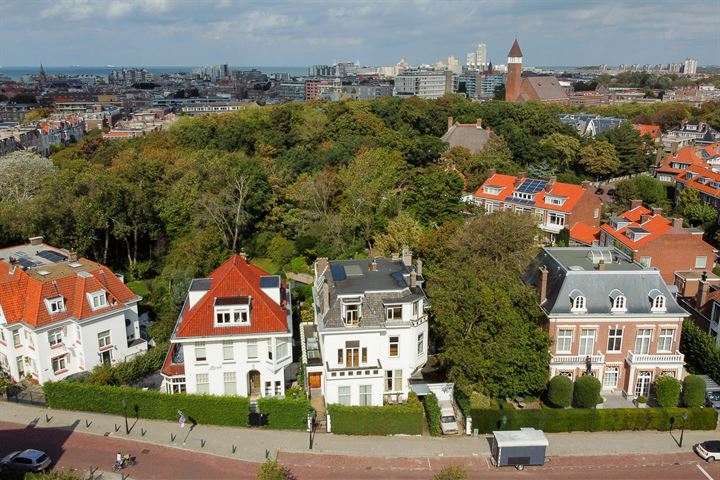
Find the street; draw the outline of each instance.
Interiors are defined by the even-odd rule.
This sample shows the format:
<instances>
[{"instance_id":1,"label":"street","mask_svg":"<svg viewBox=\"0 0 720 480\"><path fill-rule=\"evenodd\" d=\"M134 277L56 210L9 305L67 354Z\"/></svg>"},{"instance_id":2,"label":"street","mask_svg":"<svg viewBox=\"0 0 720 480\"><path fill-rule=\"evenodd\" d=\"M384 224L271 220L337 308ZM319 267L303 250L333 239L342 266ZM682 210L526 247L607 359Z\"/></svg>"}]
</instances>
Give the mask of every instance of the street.
<instances>
[{"instance_id":1,"label":"street","mask_svg":"<svg viewBox=\"0 0 720 480\"><path fill-rule=\"evenodd\" d=\"M655 479L720 480L720 464L707 464L692 453L615 455L611 456L574 456L552 457L544 467L528 467L521 473L510 467L495 469L484 456L465 457L386 458L279 452L278 460L290 468L299 479L429 479L446 464L455 463L465 466L473 479L537 478L548 479L605 479L609 477L628 479ZM137 456L138 464L123 471L134 479L254 479L259 464L220 456L141 442L53 428L42 428L0 421L0 456L17 449L35 448L47 451L56 463L55 468L75 468L86 473L91 467L109 471L119 450Z\"/></svg>"}]
</instances>

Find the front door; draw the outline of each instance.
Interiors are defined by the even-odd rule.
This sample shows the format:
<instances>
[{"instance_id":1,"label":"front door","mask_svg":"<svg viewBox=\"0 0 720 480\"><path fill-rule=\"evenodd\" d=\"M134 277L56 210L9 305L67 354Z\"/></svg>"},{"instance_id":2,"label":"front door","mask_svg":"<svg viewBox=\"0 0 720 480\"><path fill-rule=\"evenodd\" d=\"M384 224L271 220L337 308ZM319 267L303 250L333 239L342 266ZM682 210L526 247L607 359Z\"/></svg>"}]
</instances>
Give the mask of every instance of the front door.
<instances>
[{"instance_id":1,"label":"front door","mask_svg":"<svg viewBox=\"0 0 720 480\"><path fill-rule=\"evenodd\" d=\"M101 363L106 365L110 365L112 360L111 350L106 350L99 353Z\"/></svg>"},{"instance_id":2,"label":"front door","mask_svg":"<svg viewBox=\"0 0 720 480\"><path fill-rule=\"evenodd\" d=\"M321 388L321 373L319 372L315 372L313 373L309 373L309 384L310 388Z\"/></svg>"},{"instance_id":3,"label":"front door","mask_svg":"<svg viewBox=\"0 0 720 480\"><path fill-rule=\"evenodd\" d=\"M253 370L248 373L248 382L249 396L259 396L261 393L261 383L260 372L256 370Z\"/></svg>"},{"instance_id":4,"label":"front door","mask_svg":"<svg viewBox=\"0 0 720 480\"><path fill-rule=\"evenodd\" d=\"M646 371L644 372L639 372L636 384L635 393L635 397L641 396L648 397L652 378L652 373Z\"/></svg>"}]
</instances>

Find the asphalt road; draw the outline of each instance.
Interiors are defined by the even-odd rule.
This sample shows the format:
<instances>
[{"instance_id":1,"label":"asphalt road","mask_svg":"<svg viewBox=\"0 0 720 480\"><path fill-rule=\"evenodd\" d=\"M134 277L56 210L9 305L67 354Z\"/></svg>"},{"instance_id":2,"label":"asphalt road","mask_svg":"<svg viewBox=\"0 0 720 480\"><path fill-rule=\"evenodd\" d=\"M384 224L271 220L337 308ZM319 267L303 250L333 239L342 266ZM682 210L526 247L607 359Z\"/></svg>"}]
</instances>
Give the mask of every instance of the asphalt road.
<instances>
[{"instance_id":1,"label":"asphalt road","mask_svg":"<svg viewBox=\"0 0 720 480\"><path fill-rule=\"evenodd\" d=\"M429 479L446 464L453 463L465 466L473 479L533 478L554 480L575 479L599 480L607 478L649 480L720 480L720 464L707 464L691 453L656 455L599 456L585 457L554 457L542 467L528 467L521 473L510 467L495 469L485 457L448 458L441 457L392 459L312 454L280 453L278 460L289 467L299 480L314 479ZM37 429L23 425L0 422L0 456L12 451L31 447L47 451L55 461L57 468L74 468L87 472L89 467L98 467L102 470L110 470L117 452L129 452L137 457L138 464L125 470L134 479L255 479L258 464L146 443L52 428Z\"/></svg>"}]
</instances>

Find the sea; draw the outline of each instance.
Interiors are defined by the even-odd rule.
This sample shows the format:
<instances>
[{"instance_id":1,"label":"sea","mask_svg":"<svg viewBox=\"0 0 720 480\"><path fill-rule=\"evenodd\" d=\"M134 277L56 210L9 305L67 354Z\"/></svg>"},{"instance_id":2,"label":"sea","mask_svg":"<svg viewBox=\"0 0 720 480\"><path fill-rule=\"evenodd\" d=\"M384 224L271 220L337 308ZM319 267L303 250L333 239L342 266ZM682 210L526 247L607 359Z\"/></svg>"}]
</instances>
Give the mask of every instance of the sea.
<instances>
[{"instance_id":1,"label":"sea","mask_svg":"<svg viewBox=\"0 0 720 480\"><path fill-rule=\"evenodd\" d=\"M168 74L180 72L191 72L196 66L121 66L109 65L107 66L44 66L45 70L48 75L95 75L107 77L110 72L114 70L121 70L124 68L143 68L153 74ZM294 66L229 66L234 70L249 70L256 69L266 74L281 73L287 73L291 76L302 76L308 74L308 67ZM37 65L35 66L0 66L0 76L4 75L18 81L24 75L37 75L41 66Z\"/></svg>"}]
</instances>

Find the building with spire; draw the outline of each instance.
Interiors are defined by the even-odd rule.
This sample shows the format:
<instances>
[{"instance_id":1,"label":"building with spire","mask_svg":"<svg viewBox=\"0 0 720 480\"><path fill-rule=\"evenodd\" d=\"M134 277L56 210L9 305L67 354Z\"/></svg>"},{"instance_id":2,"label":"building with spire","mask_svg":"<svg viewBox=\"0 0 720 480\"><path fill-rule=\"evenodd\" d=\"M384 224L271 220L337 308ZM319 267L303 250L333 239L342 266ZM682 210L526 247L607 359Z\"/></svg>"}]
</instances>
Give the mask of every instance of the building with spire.
<instances>
[{"instance_id":1,"label":"building with spire","mask_svg":"<svg viewBox=\"0 0 720 480\"><path fill-rule=\"evenodd\" d=\"M516 102L520 94L520 86L522 79L522 58L523 56L517 39L516 38L508 54L506 85L506 93L505 100L509 102Z\"/></svg>"},{"instance_id":2,"label":"building with spire","mask_svg":"<svg viewBox=\"0 0 720 480\"><path fill-rule=\"evenodd\" d=\"M569 100L567 94L555 76L522 76L522 65L523 55L516 38L508 54L507 74L506 85L506 93L505 100L509 102L519 102L536 101L546 103L557 103L568 104Z\"/></svg>"},{"instance_id":3,"label":"building with spire","mask_svg":"<svg viewBox=\"0 0 720 480\"><path fill-rule=\"evenodd\" d=\"M47 80L47 76L43 65L41 63L38 78L38 82L41 86L46 84Z\"/></svg>"}]
</instances>

